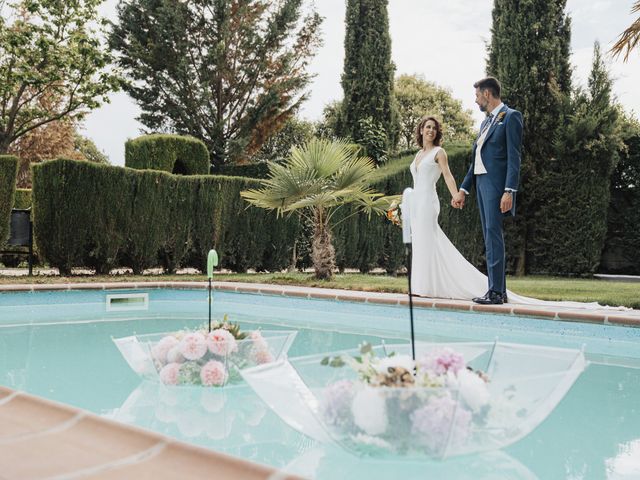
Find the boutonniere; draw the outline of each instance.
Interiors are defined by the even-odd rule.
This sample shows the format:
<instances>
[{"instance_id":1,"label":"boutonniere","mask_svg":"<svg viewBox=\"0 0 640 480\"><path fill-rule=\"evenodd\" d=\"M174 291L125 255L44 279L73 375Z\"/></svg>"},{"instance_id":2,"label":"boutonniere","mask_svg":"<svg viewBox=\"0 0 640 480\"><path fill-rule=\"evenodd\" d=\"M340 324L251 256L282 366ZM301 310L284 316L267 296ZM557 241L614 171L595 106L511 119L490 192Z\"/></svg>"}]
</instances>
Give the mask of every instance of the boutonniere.
<instances>
[{"instance_id":1,"label":"boutonniere","mask_svg":"<svg viewBox=\"0 0 640 480\"><path fill-rule=\"evenodd\" d=\"M496 121L501 123L504 118L506 114L506 111L503 111L499 113L496 118Z\"/></svg>"}]
</instances>

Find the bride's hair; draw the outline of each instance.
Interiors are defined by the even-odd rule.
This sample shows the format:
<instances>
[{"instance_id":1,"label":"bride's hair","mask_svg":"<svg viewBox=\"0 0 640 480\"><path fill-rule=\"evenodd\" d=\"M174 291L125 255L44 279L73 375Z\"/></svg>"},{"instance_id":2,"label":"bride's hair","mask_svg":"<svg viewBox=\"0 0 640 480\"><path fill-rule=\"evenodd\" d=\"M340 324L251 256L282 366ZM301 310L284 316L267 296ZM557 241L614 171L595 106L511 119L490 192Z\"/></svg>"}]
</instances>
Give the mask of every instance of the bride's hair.
<instances>
[{"instance_id":1,"label":"bride's hair","mask_svg":"<svg viewBox=\"0 0 640 480\"><path fill-rule=\"evenodd\" d=\"M442 136L443 136L441 123L433 116L424 116L420 121L417 126L415 132L415 138L416 142L420 148L424 148L423 141L422 130L427 121L431 120L435 123L436 129L436 136L433 142L435 146L441 146Z\"/></svg>"}]
</instances>

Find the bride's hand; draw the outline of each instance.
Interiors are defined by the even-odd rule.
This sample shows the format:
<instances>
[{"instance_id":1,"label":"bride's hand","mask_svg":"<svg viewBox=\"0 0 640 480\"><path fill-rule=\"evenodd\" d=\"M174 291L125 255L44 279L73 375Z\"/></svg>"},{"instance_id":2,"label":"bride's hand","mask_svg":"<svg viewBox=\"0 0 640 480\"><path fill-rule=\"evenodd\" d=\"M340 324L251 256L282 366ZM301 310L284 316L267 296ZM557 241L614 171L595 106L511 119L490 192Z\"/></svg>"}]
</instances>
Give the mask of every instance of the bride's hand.
<instances>
[{"instance_id":1,"label":"bride's hand","mask_svg":"<svg viewBox=\"0 0 640 480\"><path fill-rule=\"evenodd\" d=\"M451 204L454 208L462 209L464 206L465 200L465 196L464 192L460 191L459 191L452 197Z\"/></svg>"}]
</instances>

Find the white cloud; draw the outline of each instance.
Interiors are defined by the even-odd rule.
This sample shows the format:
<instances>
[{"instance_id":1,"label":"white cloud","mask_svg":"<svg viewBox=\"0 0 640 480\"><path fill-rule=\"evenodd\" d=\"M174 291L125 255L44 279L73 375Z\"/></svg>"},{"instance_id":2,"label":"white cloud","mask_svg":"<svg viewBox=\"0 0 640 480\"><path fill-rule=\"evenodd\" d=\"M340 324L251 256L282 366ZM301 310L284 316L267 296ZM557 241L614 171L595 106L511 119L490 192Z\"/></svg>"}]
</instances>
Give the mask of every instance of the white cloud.
<instances>
[{"instance_id":1,"label":"white cloud","mask_svg":"<svg viewBox=\"0 0 640 480\"><path fill-rule=\"evenodd\" d=\"M484 75L486 57L485 44L490 38L492 0L389 0L389 18L394 62L398 73L418 73L442 86L450 88L454 96L462 101L464 106L472 110L478 121L482 118L475 105L472 84ZM608 50L618 36L633 20L630 10L634 0L602 0L591 2L580 0L567 0L567 10L572 18L572 63L575 68L574 83L585 85L591 63L593 41L600 40L604 52ZM325 20L322 26L324 45L309 68L317 75L310 89L310 99L302 108L302 116L317 120L327 102L342 98L340 79L343 66L344 22L345 0L315 0L316 7ZM138 136L140 125L133 119L138 113L137 107L124 93L114 95L113 103L92 113L86 122L86 133L110 158L112 163L120 165L124 164L124 143L126 139ZM611 62L611 71L616 80L614 91L627 110L640 111L640 90L636 87L640 81L640 53L635 52L626 65L619 60ZM101 12L114 20L116 0L106 0Z\"/></svg>"}]
</instances>

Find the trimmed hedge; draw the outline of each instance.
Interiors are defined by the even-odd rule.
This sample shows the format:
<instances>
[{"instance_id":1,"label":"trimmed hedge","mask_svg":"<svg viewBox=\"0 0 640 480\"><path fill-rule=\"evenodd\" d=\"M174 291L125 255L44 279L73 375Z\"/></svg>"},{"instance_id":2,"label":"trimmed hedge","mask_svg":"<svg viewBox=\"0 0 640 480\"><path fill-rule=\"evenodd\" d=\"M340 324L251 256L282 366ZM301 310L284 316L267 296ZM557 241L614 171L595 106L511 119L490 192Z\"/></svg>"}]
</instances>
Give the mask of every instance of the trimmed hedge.
<instances>
[{"instance_id":1,"label":"trimmed hedge","mask_svg":"<svg viewBox=\"0 0 640 480\"><path fill-rule=\"evenodd\" d=\"M4 155L0 155L0 248L4 245L9 236L11 210L14 202L14 198L16 187L16 179L18 167L18 158L14 156Z\"/></svg>"},{"instance_id":2,"label":"trimmed hedge","mask_svg":"<svg viewBox=\"0 0 640 480\"><path fill-rule=\"evenodd\" d=\"M31 208L32 204L32 189L22 189L18 188L15 192L14 202L13 204L13 208L20 209L27 209Z\"/></svg>"},{"instance_id":3,"label":"trimmed hedge","mask_svg":"<svg viewBox=\"0 0 640 480\"><path fill-rule=\"evenodd\" d=\"M209 153L204 143L196 138L185 136L165 134L155 134L142 136L125 142L125 166L140 170L155 170L184 175L200 175L209 173L210 163Z\"/></svg>"},{"instance_id":4,"label":"trimmed hedge","mask_svg":"<svg viewBox=\"0 0 640 480\"><path fill-rule=\"evenodd\" d=\"M606 273L639 275L640 271L640 134L635 134L625 139L627 150L622 152L620 160L613 173L610 190L611 194L608 215L607 233L599 271Z\"/></svg>"},{"instance_id":5,"label":"trimmed hedge","mask_svg":"<svg viewBox=\"0 0 640 480\"><path fill-rule=\"evenodd\" d=\"M252 178L259 178L257 179L267 178L269 173L269 168L267 162L261 162L257 163L244 165L221 165L212 173L228 176Z\"/></svg>"},{"instance_id":6,"label":"trimmed hedge","mask_svg":"<svg viewBox=\"0 0 640 480\"><path fill-rule=\"evenodd\" d=\"M169 272L181 267L195 267L205 272L207 252L215 247L221 258L220 266L238 272L253 268L260 270L279 270L291 264L291 251L299 226L296 218L276 221L275 214L255 209L248 210L239 195L240 191L255 185L255 180L212 176L196 176L184 177L156 171L143 171L62 159L35 165L33 187L35 236L42 256L63 274L69 274L72 267L91 267L102 273L116 267L131 267L137 274L147 268L162 266Z\"/></svg>"}]
</instances>

